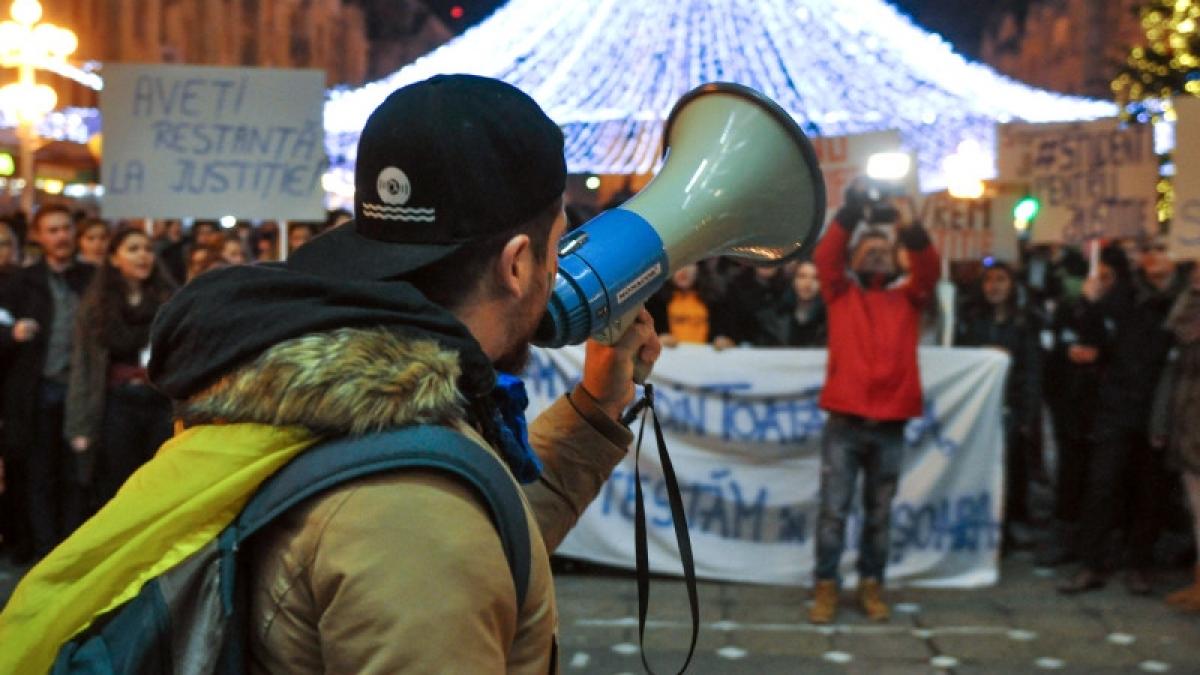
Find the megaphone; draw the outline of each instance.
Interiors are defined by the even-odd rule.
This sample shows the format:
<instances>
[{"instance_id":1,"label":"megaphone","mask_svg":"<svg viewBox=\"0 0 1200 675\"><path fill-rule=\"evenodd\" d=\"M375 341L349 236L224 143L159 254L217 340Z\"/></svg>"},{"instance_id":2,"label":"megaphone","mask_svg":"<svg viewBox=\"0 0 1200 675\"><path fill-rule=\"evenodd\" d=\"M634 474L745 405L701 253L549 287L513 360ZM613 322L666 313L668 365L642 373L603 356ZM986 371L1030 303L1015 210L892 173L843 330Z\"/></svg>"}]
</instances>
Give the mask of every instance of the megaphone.
<instances>
[{"instance_id":1,"label":"megaphone","mask_svg":"<svg viewBox=\"0 0 1200 675\"><path fill-rule=\"evenodd\" d=\"M757 265L779 265L814 247L824 221L825 186L812 145L787 111L752 88L730 83L709 83L688 92L675 105L666 122L663 168L645 188L618 208L604 212L563 237L559 243L559 265L552 296L533 342L547 348L581 343L591 336L611 344L624 333L644 302L679 268L712 256L732 256Z\"/></svg>"}]
</instances>

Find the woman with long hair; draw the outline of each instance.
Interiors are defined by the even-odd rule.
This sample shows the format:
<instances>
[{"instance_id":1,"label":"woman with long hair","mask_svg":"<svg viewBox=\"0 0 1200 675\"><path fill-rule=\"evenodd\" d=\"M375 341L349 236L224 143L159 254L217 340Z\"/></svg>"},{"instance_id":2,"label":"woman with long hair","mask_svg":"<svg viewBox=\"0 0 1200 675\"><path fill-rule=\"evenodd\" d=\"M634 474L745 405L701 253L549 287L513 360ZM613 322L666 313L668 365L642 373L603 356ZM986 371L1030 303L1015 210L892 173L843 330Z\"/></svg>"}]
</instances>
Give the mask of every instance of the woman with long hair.
<instances>
[{"instance_id":1,"label":"woman with long hair","mask_svg":"<svg viewBox=\"0 0 1200 675\"><path fill-rule=\"evenodd\" d=\"M64 431L75 453L89 453L94 461L80 464L96 467L95 494L99 504L107 501L138 466L151 457L156 448L170 436L170 400L151 387L145 368L149 358L150 325L157 311L174 290L174 285L157 262L149 236L136 229L123 229L112 238L100 267L81 300L76 322Z\"/></svg>"},{"instance_id":2,"label":"woman with long hair","mask_svg":"<svg viewBox=\"0 0 1200 675\"><path fill-rule=\"evenodd\" d=\"M735 346L728 336L721 322L723 314L720 310L718 294L711 288L706 275L698 265L692 263L677 270L663 287L647 301L646 308L654 319L656 329L664 346L674 347L682 343L699 344L712 344L717 350Z\"/></svg>"}]
</instances>

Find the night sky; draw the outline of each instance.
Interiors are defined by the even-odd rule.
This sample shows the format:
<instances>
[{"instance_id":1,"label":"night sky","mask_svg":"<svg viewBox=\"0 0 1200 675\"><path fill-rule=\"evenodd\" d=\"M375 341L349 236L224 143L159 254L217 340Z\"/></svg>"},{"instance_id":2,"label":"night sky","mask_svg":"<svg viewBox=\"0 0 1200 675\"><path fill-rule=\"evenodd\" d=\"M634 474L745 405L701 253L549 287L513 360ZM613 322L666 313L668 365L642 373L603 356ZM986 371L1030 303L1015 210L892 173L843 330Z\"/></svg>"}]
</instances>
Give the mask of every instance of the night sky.
<instances>
[{"instance_id":1,"label":"night sky","mask_svg":"<svg viewBox=\"0 0 1200 675\"><path fill-rule=\"evenodd\" d=\"M917 23L929 30L939 33L954 45L957 50L971 57L977 56L981 32L989 12L998 12L1010 9L1024 10L1030 0L922 0L888 0L913 17ZM460 32L487 17L504 0L425 0L426 4L440 16L452 30ZM452 7L461 7L461 16L457 18L452 17Z\"/></svg>"},{"instance_id":2,"label":"night sky","mask_svg":"<svg viewBox=\"0 0 1200 675\"><path fill-rule=\"evenodd\" d=\"M931 31L939 33L962 53L977 58L981 33L986 21L992 14L1012 10L1024 12L1029 4L1029 0L994 0L981 2L977 0L888 0L894 5L910 15L920 25Z\"/></svg>"}]
</instances>

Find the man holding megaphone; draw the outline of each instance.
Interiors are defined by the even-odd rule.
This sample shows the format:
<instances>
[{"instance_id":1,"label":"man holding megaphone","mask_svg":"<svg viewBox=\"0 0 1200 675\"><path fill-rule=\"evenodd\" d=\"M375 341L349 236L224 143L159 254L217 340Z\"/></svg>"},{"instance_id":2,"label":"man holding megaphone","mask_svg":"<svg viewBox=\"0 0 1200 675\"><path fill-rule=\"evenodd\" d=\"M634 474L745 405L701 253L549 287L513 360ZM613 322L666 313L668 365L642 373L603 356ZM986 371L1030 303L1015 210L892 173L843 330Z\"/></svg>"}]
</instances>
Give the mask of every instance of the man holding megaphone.
<instances>
[{"instance_id":1,"label":"man holding megaphone","mask_svg":"<svg viewBox=\"0 0 1200 675\"><path fill-rule=\"evenodd\" d=\"M642 304L674 270L710 255L730 255L780 265L814 243L824 214L824 187L812 147L789 114L761 95L738 85L705 85L682 98L667 121L668 160L650 189L566 236L562 201L566 174L563 133L529 96L496 79L451 74L408 85L390 94L370 116L360 137L355 172L355 219L314 239L283 264L235 267L204 274L179 292L154 322L150 375L158 388L176 400L180 432L134 475L114 500L24 579L0 618L0 672L16 670L69 672L86 669L88 654L106 653L105 626L152 623L171 634L144 635L137 646L158 644L190 665L234 658L254 672L366 672L542 673L555 671L557 616L548 558L599 490L633 437L617 418L634 397L634 373L652 366L662 348ZM582 383L526 426L519 371L535 334L543 345L589 342ZM222 550L220 582L173 576L214 569L207 557ZM164 608L159 587L192 589L199 596ZM236 619L174 614L239 603ZM263 495L279 496L290 511L271 502L257 512ZM387 462L346 466L361 456ZM122 664L139 664L138 655L120 654ZM279 516L247 522L247 513ZM252 523L256 537L238 546ZM198 646L175 654L172 643Z\"/></svg>"},{"instance_id":2,"label":"man holding megaphone","mask_svg":"<svg viewBox=\"0 0 1200 675\"><path fill-rule=\"evenodd\" d=\"M215 584L180 585L174 575L162 583L186 598L171 605L168 637L146 629L113 647L119 651L157 642L162 650L113 655L128 671L159 672L162 653L187 664L187 672L356 673L364 672L531 673L555 672L557 617L549 557L623 456L633 435L617 421L634 396L634 363L653 364L661 347L646 312L610 346L589 342L582 383L525 427L523 386L510 373L520 373L556 275L556 242L565 230L563 196L566 174L563 133L529 96L496 79L452 74L405 86L386 98L365 123L357 153L355 219L312 240L284 264L232 267L207 273L185 286L155 321L150 372L156 386L175 400L180 430L100 513L25 577L0 618L0 672L47 672L58 655L55 672L89 672L89 654L106 653L104 629L162 599L138 591L180 571L208 568L205 555L243 523L243 505L316 456L325 462L290 487L310 496L266 524L238 554L239 619L224 623L176 615L186 607L228 606ZM395 458L411 450L406 470L346 467L359 458Z\"/></svg>"},{"instance_id":3,"label":"man holding megaphone","mask_svg":"<svg viewBox=\"0 0 1200 675\"><path fill-rule=\"evenodd\" d=\"M829 351L826 380L819 403L830 414L823 433L814 599L809 618L815 623L828 623L835 617L838 603L839 566L844 546L845 526L859 473L864 474L863 500L864 522L859 548L857 602L871 620L887 620L890 610L881 595L890 537L890 513L903 459L904 428L908 420L923 413L917 347L921 310L931 299L939 272L939 257L923 227L914 221L911 200L872 194L868 183L859 179L847 190L845 204L837 213L817 247L814 257L827 310ZM890 234L882 226L890 227L909 258L910 274L897 278L896 251Z\"/></svg>"}]
</instances>

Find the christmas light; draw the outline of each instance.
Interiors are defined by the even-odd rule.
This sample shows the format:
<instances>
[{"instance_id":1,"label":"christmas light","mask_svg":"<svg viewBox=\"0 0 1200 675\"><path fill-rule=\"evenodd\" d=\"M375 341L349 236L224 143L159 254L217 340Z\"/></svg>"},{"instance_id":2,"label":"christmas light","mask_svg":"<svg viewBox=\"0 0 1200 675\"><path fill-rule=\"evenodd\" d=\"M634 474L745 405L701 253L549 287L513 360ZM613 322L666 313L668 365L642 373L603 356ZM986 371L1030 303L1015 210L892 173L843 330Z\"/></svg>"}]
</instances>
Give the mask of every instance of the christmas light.
<instances>
[{"instance_id":1,"label":"christmas light","mask_svg":"<svg viewBox=\"0 0 1200 675\"><path fill-rule=\"evenodd\" d=\"M1200 71L1196 70L1200 62L1200 36L1197 32L1197 20L1200 16L1200 6L1193 0L1150 0L1141 7L1142 26L1145 32L1147 44L1131 50L1124 69L1113 81L1112 89L1123 103L1134 103L1150 99L1166 99L1171 95L1185 92L1195 95L1200 94ZM1130 113L1136 116L1141 108L1135 105L1130 108Z\"/></svg>"},{"instance_id":2,"label":"christmas light","mask_svg":"<svg viewBox=\"0 0 1200 675\"><path fill-rule=\"evenodd\" d=\"M1154 124L1156 152L1165 159L1160 175L1170 176L1173 168L1169 163L1169 154L1174 149L1176 116L1171 103L1171 96L1200 96L1200 35L1197 31L1197 21L1200 17L1200 4L1194 0L1147 0L1140 8L1141 22L1146 38L1146 45L1131 48L1124 67L1111 84L1121 106L1122 114L1132 121ZM1159 180L1157 207L1159 223L1169 222L1173 214L1173 186L1170 180Z\"/></svg>"},{"instance_id":3,"label":"christmas light","mask_svg":"<svg viewBox=\"0 0 1200 675\"><path fill-rule=\"evenodd\" d=\"M385 78L356 89L339 88L329 91L325 110L326 142L331 168L323 181L332 207L352 204L357 137L369 113L395 88L441 73L472 73L501 78L531 94L563 128L569 168L573 173L624 174L651 172L659 161L663 123L672 105L687 91L702 83L721 80L744 84L760 91L783 106L811 136L827 136L899 129L906 149L916 155L922 189L933 190L947 186L943 162L964 139L974 139L982 146L989 179L994 176L995 123L1015 121L1043 122L1088 119L1115 115L1118 108L1105 102L1058 95L1023 85L959 55L941 37L925 32L883 0L678 0L674 2L627 2L619 0L512 0L484 21L423 58ZM83 143L100 130L99 112L91 108L52 112L38 128L42 137ZM80 68L65 66L63 74L96 90L103 86L92 63ZM0 128L16 123L0 114Z\"/></svg>"},{"instance_id":4,"label":"christmas light","mask_svg":"<svg viewBox=\"0 0 1200 675\"><path fill-rule=\"evenodd\" d=\"M839 135L899 128L907 150L915 151L924 190L946 186L942 162L966 138L976 139L984 149L991 178L996 122L1022 121L1041 122L1088 119L1114 115L1118 111L1110 103L1058 95L1028 87L958 55L938 36L925 32L883 0L749 0L650 2L607 0L512 0L483 22L423 58L385 78L357 89L332 91L326 110L330 157L335 167L352 168L358 133L370 112L395 88L441 73L472 73L504 79L532 95L564 130L569 169L575 173L622 174L651 172L658 163L664 119L682 93L704 82L723 80L751 86L778 102L812 135Z\"/></svg>"}]
</instances>

